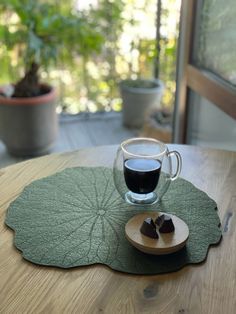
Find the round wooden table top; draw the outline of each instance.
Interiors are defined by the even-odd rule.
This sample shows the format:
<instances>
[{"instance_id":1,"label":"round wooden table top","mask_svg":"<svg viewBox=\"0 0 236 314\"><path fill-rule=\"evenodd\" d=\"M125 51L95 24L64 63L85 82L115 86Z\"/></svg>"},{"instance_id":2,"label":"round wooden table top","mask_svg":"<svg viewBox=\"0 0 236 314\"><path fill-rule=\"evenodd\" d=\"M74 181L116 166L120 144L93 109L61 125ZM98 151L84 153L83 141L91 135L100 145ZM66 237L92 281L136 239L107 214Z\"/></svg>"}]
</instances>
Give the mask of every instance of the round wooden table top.
<instances>
[{"instance_id":1,"label":"round wooden table top","mask_svg":"<svg viewBox=\"0 0 236 314\"><path fill-rule=\"evenodd\" d=\"M177 272L163 275L147 276L128 275L113 271L105 266L97 265L66 270L51 267L37 266L23 259L20 252L13 246L13 232L5 226L4 221L7 207L21 192L24 187L34 180L47 176L68 167L81 166L106 166L111 167L116 153L116 146L108 146L85 149L73 152L51 155L23 162L0 170L0 313L118 313L192 313L231 313L235 313L236 305L236 282L235 278L236 270L236 233L235 229L236 215L236 153L181 145L169 145L171 150L175 149L181 153L183 161L182 177L190 181L216 201L219 209L219 214L222 224L223 239L219 246L211 247L206 261L199 265L190 265Z\"/></svg>"}]
</instances>

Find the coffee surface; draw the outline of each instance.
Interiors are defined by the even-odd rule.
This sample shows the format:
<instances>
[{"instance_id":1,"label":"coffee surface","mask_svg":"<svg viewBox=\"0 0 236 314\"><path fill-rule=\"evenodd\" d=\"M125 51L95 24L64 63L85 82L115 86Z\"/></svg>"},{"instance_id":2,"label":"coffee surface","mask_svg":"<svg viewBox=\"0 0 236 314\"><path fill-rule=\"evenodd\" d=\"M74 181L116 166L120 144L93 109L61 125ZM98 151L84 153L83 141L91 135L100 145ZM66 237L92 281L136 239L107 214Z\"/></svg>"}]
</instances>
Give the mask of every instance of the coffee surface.
<instances>
[{"instance_id":1,"label":"coffee surface","mask_svg":"<svg viewBox=\"0 0 236 314\"><path fill-rule=\"evenodd\" d=\"M124 165L124 171L125 181L127 186L129 190L135 193L142 194L146 194L154 191L158 183L160 174L161 166L161 162L154 159L149 159L142 158L138 159L129 159L125 160Z\"/></svg>"}]
</instances>

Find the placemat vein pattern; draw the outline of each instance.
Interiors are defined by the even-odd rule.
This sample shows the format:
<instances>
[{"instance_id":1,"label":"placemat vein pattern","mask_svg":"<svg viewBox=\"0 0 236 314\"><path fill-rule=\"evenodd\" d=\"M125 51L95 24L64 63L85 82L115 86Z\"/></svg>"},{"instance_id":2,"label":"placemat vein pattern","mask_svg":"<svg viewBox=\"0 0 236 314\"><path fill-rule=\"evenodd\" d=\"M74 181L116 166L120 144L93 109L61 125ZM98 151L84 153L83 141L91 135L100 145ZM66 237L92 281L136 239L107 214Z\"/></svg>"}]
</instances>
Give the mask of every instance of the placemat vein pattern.
<instances>
[{"instance_id":1,"label":"placemat vein pattern","mask_svg":"<svg viewBox=\"0 0 236 314\"><path fill-rule=\"evenodd\" d=\"M221 236L219 225L220 221L216 211L216 203L203 192L198 189L189 182L180 178L172 183L160 204L147 208L147 210L157 210L174 214L178 216L188 224L190 231L189 239L185 248L174 254L163 256L152 256L139 252L126 241L124 231L126 222L135 214L146 211L145 207L137 207L126 204L120 197L113 184L112 169L101 167L88 168L84 167L69 168L49 177L35 181L25 188L19 197L12 203L8 209L5 223L16 232L14 242L16 246L22 253L25 259L37 264L68 268L99 263L107 265L113 269L124 272L138 274L156 274L178 270L187 264L202 262L206 257L209 245L219 243Z\"/></svg>"}]
</instances>

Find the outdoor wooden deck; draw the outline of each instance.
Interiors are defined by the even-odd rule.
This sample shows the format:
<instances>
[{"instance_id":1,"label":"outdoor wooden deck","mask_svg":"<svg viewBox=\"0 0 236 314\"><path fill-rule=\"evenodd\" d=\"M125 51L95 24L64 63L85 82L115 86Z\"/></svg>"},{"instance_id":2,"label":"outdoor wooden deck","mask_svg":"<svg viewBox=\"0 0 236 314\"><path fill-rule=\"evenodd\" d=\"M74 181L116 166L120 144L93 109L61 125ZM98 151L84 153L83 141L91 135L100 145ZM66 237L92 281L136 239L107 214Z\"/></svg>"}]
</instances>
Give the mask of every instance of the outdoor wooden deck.
<instances>
[{"instance_id":1,"label":"outdoor wooden deck","mask_svg":"<svg viewBox=\"0 0 236 314\"><path fill-rule=\"evenodd\" d=\"M128 129L122 126L121 113L111 112L103 112L101 113L93 113L81 114L73 116L69 115L60 115L59 120L59 135L54 147L52 148L51 153L62 152L76 150L81 148L94 146L114 144L118 144L124 140L131 137L138 136L140 131ZM4 167L26 159L20 158L16 158L8 154L4 145L1 141L0 144L0 168Z\"/></svg>"}]
</instances>

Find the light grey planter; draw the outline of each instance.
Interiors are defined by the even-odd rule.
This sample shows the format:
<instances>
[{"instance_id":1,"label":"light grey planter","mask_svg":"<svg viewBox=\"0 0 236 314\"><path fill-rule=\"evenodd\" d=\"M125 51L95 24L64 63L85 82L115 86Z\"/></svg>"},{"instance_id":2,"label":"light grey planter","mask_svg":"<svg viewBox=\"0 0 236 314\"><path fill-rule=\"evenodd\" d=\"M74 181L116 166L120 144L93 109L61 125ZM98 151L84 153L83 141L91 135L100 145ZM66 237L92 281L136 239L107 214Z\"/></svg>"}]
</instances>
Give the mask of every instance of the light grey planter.
<instances>
[{"instance_id":1,"label":"light grey planter","mask_svg":"<svg viewBox=\"0 0 236 314\"><path fill-rule=\"evenodd\" d=\"M120 91L123 103L123 124L128 127L133 128L140 128L143 126L145 119L149 112L153 109L160 109L160 103L161 99L164 89L164 85L161 80L156 79L151 80L125 80L120 83ZM151 87L135 87L137 81L137 86L142 84L147 85L154 85Z\"/></svg>"},{"instance_id":2,"label":"light grey planter","mask_svg":"<svg viewBox=\"0 0 236 314\"><path fill-rule=\"evenodd\" d=\"M10 154L17 156L38 156L49 152L50 149L56 138L58 130L58 121L55 106L56 95L54 89L48 87L49 93L40 96L29 98L7 98L0 95L0 139L4 142Z\"/></svg>"}]
</instances>

